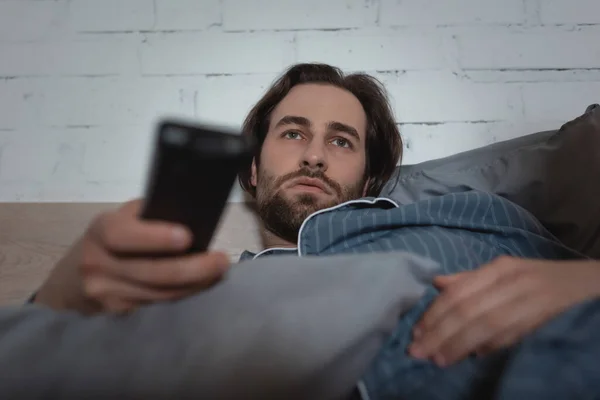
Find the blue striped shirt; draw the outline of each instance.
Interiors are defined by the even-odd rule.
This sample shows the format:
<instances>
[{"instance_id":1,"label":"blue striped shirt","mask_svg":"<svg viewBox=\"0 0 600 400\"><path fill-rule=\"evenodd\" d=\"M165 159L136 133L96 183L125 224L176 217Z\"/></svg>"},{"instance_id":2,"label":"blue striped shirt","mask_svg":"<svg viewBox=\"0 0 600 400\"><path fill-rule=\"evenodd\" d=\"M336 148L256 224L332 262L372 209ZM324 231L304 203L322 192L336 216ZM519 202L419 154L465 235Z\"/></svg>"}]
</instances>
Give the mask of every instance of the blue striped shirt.
<instances>
[{"instance_id":1,"label":"blue striped shirt","mask_svg":"<svg viewBox=\"0 0 600 400\"><path fill-rule=\"evenodd\" d=\"M438 261L448 274L474 268L501 255L509 255L532 258L553 259L567 259L584 257L560 242L527 211L512 202L490 193L475 191L468 191L431 198L406 205L399 205L390 198L365 198L351 201L314 213L305 220L300 229L297 248L270 248L256 254L245 252L240 259L255 258L268 255L294 252L300 256L313 256L346 253L361 253L391 251L409 251Z\"/></svg>"}]
</instances>

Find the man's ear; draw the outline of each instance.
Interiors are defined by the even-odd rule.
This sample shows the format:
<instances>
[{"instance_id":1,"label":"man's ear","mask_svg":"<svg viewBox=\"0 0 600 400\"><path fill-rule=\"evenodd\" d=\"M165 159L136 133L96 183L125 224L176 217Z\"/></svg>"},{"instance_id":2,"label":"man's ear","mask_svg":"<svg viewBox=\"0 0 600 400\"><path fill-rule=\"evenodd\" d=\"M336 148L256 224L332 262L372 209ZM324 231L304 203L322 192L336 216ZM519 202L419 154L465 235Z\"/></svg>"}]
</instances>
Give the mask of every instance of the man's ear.
<instances>
[{"instance_id":1,"label":"man's ear","mask_svg":"<svg viewBox=\"0 0 600 400\"><path fill-rule=\"evenodd\" d=\"M257 183L257 171L256 160L254 157L252 162L251 169L251 179L250 181L251 185L255 187L256 189Z\"/></svg>"},{"instance_id":2,"label":"man's ear","mask_svg":"<svg viewBox=\"0 0 600 400\"><path fill-rule=\"evenodd\" d=\"M365 182L363 189L362 197L366 197L369 185L370 185L371 178L368 178Z\"/></svg>"}]
</instances>

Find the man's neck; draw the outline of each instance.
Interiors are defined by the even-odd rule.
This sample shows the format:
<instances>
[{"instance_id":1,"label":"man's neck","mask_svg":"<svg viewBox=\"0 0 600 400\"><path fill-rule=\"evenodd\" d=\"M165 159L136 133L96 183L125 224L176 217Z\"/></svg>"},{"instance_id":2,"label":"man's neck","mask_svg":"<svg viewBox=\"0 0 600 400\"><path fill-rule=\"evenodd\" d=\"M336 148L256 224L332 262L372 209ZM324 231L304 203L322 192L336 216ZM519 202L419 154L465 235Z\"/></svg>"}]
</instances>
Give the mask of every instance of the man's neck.
<instances>
[{"instance_id":1,"label":"man's neck","mask_svg":"<svg viewBox=\"0 0 600 400\"><path fill-rule=\"evenodd\" d=\"M262 234L263 242L265 249L270 248L293 248L297 247L297 243L287 241L279 237L268 230L263 229Z\"/></svg>"}]
</instances>

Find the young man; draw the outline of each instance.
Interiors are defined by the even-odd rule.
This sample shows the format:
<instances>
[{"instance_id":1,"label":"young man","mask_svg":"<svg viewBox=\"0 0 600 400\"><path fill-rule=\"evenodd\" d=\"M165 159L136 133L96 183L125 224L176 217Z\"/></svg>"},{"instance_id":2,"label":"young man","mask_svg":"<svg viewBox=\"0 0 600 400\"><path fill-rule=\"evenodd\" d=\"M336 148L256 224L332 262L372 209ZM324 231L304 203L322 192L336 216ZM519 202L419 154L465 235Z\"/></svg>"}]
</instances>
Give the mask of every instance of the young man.
<instances>
[{"instance_id":1,"label":"young man","mask_svg":"<svg viewBox=\"0 0 600 400\"><path fill-rule=\"evenodd\" d=\"M247 253L241 258L269 257L294 251L301 255L316 255L406 250L438 261L445 271L428 293L400 320L397 330L365 376L362 385L372 398L430 398L443 392L445 398L458 398L485 383L499 384L507 353L491 351L508 348L528 336L567 329L553 326L535 330L554 317L599 294L600 267L593 261L533 261L526 258L556 260L577 258L576 254L556 241L530 214L501 198L486 193L466 192L401 206L388 199L376 197L393 172L401 153L401 139L383 87L368 75L347 75L332 66L302 63L289 69L253 108L244 124L244 134L255 136L261 146L249 168L240 175L241 185L255 200L264 229L265 250L256 255ZM185 229L164 223L138 221L139 200L99 216L57 266L37 294L35 302L59 309L71 309L86 313L130 311L146 303L182 298L215 284L230 265L224 254L214 252L183 257L176 254L190 244L190 234ZM537 388L510 381L500 389L503 396L535 392ZM517 353L516 369L537 359L535 351ZM148 253L173 251L173 258L151 259ZM534 345L547 350L547 342L533 340ZM138 253L146 256L122 258L122 253ZM543 377L551 376L557 370L548 369Z\"/></svg>"}]
</instances>

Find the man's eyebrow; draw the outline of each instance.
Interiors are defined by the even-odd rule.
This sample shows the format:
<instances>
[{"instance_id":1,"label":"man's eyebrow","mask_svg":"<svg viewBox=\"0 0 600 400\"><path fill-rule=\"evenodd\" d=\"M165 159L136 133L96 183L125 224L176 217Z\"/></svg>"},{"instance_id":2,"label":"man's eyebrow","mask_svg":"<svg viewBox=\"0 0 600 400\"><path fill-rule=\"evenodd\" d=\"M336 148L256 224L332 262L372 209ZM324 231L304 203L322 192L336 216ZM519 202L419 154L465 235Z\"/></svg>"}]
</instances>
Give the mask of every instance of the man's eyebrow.
<instances>
[{"instance_id":1,"label":"man's eyebrow","mask_svg":"<svg viewBox=\"0 0 600 400\"><path fill-rule=\"evenodd\" d=\"M304 117L291 115L286 115L280 119L277 123L275 127L279 127L287 125L297 125L302 126L307 128L311 128L312 124L310 120ZM328 123L327 127L329 131L343 132L355 138L360 143L360 137L356 129L349 125L336 121L332 121Z\"/></svg>"},{"instance_id":2,"label":"man's eyebrow","mask_svg":"<svg viewBox=\"0 0 600 400\"><path fill-rule=\"evenodd\" d=\"M333 121L328 124L328 130L347 133L349 135L353 137L359 142L360 142L360 137L356 129L351 126L348 125L340 122L334 121Z\"/></svg>"},{"instance_id":3,"label":"man's eyebrow","mask_svg":"<svg viewBox=\"0 0 600 400\"><path fill-rule=\"evenodd\" d=\"M287 125L298 125L310 128L312 124L311 123L307 118L299 116L287 115L286 115L277 122L276 127L279 127Z\"/></svg>"}]
</instances>

